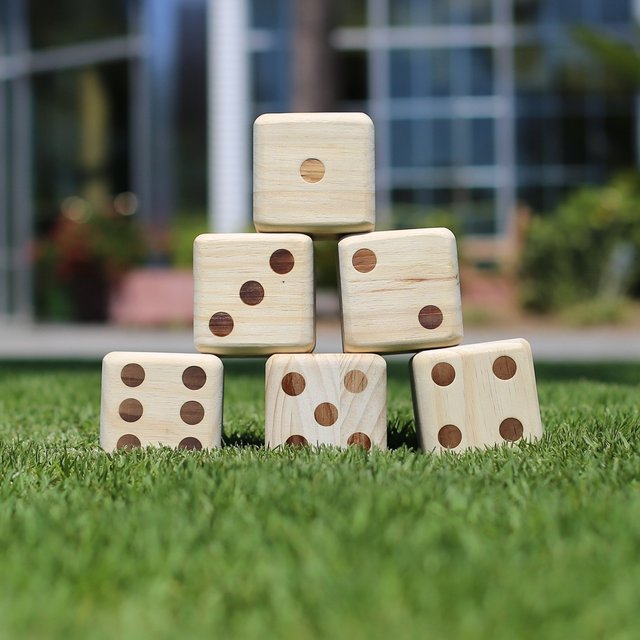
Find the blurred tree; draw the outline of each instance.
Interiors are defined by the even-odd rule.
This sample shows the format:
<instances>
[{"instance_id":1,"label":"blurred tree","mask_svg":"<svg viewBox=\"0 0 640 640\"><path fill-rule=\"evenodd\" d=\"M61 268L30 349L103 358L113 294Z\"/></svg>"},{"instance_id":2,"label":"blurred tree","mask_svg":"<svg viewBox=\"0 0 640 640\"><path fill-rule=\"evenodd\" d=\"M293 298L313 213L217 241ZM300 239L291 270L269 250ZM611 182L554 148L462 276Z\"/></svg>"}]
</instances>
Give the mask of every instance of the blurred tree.
<instances>
[{"instance_id":1,"label":"blurred tree","mask_svg":"<svg viewBox=\"0 0 640 640\"><path fill-rule=\"evenodd\" d=\"M606 68L615 78L618 83L625 89L637 89L640 85L640 51L638 47L640 40L640 27L636 26L634 32L637 43L631 43L614 37L600 30L580 26L573 30L576 40L588 49Z\"/></svg>"},{"instance_id":2,"label":"blurred tree","mask_svg":"<svg viewBox=\"0 0 640 640\"><path fill-rule=\"evenodd\" d=\"M334 111L336 102L336 76L335 53L331 43L331 33L335 24L334 0L294 0L293 57L292 65L293 83L292 110L298 112L325 111Z\"/></svg>"}]
</instances>

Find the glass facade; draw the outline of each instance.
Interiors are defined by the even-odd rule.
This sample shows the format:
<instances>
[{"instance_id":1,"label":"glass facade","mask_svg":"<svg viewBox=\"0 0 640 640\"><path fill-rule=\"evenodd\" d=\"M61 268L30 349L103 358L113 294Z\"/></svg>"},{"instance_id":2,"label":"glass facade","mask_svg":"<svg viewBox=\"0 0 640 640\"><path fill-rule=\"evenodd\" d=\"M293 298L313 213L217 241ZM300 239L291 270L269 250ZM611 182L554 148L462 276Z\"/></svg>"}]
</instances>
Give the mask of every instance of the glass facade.
<instances>
[{"instance_id":1,"label":"glass facade","mask_svg":"<svg viewBox=\"0 0 640 640\"><path fill-rule=\"evenodd\" d=\"M521 203L541 212L555 206L564 193L578 185L603 181L618 169L636 164L634 96L617 89L576 40L573 30L577 24L603 26L613 35L630 38L633 28L632 0L359 0L342 9L335 40L339 49L341 76L339 109L367 111L375 119L377 136L377 182L379 211L388 224L403 228L425 224L433 214L452 213L468 234L500 234L507 230L512 212ZM291 7L289 0L253 0L252 30L255 112L288 109L288 49Z\"/></svg>"},{"instance_id":2,"label":"glass facade","mask_svg":"<svg viewBox=\"0 0 640 640\"><path fill-rule=\"evenodd\" d=\"M516 44L514 55L517 184L520 199L542 213L551 209L564 194L582 184L602 182L617 169L633 166L636 160L635 135L635 97L621 88L576 41L573 29L578 25L605 27L611 35L624 39L630 37L632 29L632 1L626 0L602 1L598 0L546 1L521 0L515 4Z\"/></svg>"},{"instance_id":3,"label":"glass facade","mask_svg":"<svg viewBox=\"0 0 640 640\"><path fill-rule=\"evenodd\" d=\"M636 164L636 97L600 68L575 39L575 25L599 26L617 37L633 40L634 0L351 0L336 3L338 110L366 111L376 122L377 186L378 214L383 226L412 227L445 221L452 214L465 233L485 235L503 234L520 203L544 214L575 186L603 181L618 170ZM97 211L112 207L120 194L133 194L137 218L154 227L166 227L178 214L204 215L207 204L207 2L217 0L56 0L3 0L0 4L0 315L33 316L35 245L65 211L71 197ZM250 19L248 27L251 115L291 109L292 0L247 0Z\"/></svg>"},{"instance_id":4,"label":"glass facade","mask_svg":"<svg viewBox=\"0 0 640 640\"><path fill-rule=\"evenodd\" d=\"M42 264L42 239L51 236L65 218L80 224L93 216L131 215L151 227L166 227L177 211L206 213L206 0L114 0L88 3L81 0L3 0L0 4L0 317L56 317L47 308L51 269Z\"/></svg>"}]
</instances>

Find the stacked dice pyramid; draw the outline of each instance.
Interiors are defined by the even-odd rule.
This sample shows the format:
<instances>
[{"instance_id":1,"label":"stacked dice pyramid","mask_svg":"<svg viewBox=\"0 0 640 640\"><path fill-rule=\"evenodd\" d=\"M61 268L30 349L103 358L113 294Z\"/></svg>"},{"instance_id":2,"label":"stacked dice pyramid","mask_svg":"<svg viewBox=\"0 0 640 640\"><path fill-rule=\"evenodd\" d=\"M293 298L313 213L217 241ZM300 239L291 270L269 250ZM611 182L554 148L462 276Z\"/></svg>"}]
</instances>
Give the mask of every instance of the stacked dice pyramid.
<instances>
[{"instance_id":1,"label":"stacked dice pyramid","mask_svg":"<svg viewBox=\"0 0 640 640\"><path fill-rule=\"evenodd\" d=\"M410 364L417 431L424 451L461 450L540 437L542 431L531 351L527 341L519 339L462 346L463 330L456 241L449 229L435 228L375 232L374 143L373 121L363 113L336 114L269 114L260 116L254 124L254 223L258 234L203 234L194 241L194 342L199 354L109 353L103 360L101 444L107 451L157 444L192 449L220 446L222 427L223 366L219 356L269 356L266 363L265 444L269 449L285 445L323 445L387 448L386 362L380 354L417 352ZM338 244L343 354L315 353L315 300L312 237L342 237Z\"/></svg>"}]
</instances>

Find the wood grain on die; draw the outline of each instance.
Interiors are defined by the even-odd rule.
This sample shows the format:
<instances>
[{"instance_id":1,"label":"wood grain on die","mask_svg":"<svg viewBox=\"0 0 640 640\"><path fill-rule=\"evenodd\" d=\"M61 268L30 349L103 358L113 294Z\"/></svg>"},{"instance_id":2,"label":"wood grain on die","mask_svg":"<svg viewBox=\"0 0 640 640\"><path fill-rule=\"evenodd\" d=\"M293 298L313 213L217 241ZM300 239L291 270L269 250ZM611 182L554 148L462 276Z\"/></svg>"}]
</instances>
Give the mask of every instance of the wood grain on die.
<instances>
[{"instance_id":1,"label":"wood grain on die","mask_svg":"<svg viewBox=\"0 0 640 640\"><path fill-rule=\"evenodd\" d=\"M436 228L378 232L343 238L338 245L342 311L343 347L346 352L393 353L456 345L462 341L463 332L456 243L455 238L449 230Z\"/></svg>"},{"instance_id":2,"label":"wood grain on die","mask_svg":"<svg viewBox=\"0 0 640 640\"><path fill-rule=\"evenodd\" d=\"M194 241L194 342L198 351L223 355L257 356L283 352L294 353L311 351L315 344L315 307L313 273L313 246L309 236L298 234L203 234Z\"/></svg>"},{"instance_id":3,"label":"wood grain on die","mask_svg":"<svg viewBox=\"0 0 640 640\"><path fill-rule=\"evenodd\" d=\"M103 358L100 436L100 444L107 452L119 449L127 450L152 445L161 445L191 449L210 448L220 446L222 421L223 367L219 358L211 355L113 352Z\"/></svg>"},{"instance_id":4,"label":"wood grain on die","mask_svg":"<svg viewBox=\"0 0 640 640\"><path fill-rule=\"evenodd\" d=\"M363 113L290 113L261 115L254 123L254 223L258 231L265 232L297 231L322 235L332 235L373 230L375 221L374 145L374 130L372 120Z\"/></svg>"},{"instance_id":5,"label":"wood grain on die","mask_svg":"<svg viewBox=\"0 0 640 640\"><path fill-rule=\"evenodd\" d=\"M525 340L515 339L488 343L468 345L422 352L413 357L411 364L413 400L418 433L425 451L463 451L468 448L492 446L496 444L535 439L542 435L542 425L540 417L534 370L530 346Z\"/></svg>"},{"instance_id":6,"label":"wood grain on die","mask_svg":"<svg viewBox=\"0 0 640 640\"><path fill-rule=\"evenodd\" d=\"M283 354L273 356L267 360L266 371L265 441L270 448L285 445L332 445L341 447L356 446L368 449L375 447L385 450L387 441L386 394L386 363L382 357L371 354Z\"/></svg>"}]
</instances>

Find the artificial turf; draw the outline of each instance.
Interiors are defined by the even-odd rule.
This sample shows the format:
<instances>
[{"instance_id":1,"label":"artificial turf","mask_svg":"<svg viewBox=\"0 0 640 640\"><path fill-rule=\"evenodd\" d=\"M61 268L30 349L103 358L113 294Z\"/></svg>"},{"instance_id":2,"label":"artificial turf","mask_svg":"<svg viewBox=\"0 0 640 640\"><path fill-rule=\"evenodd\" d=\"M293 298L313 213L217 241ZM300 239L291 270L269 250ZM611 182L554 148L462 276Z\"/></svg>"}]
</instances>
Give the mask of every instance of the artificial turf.
<instances>
[{"instance_id":1,"label":"artificial turf","mask_svg":"<svg viewBox=\"0 0 640 640\"><path fill-rule=\"evenodd\" d=\"M640 364L537 366L541 411L547 434L538 442L463 454L427 455L417 451L406 363L392 363L389 379L389 452L289 449L266 452L260 445L263 433L263 374L261 362L228 362L225 392L225 448L211 452L147 450L107 455L98 448L100 364L0 364L0 637L69 638L399 638L639 638L640 530Z\"/></svg>"}]
</instances>

